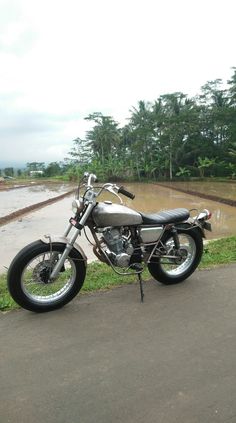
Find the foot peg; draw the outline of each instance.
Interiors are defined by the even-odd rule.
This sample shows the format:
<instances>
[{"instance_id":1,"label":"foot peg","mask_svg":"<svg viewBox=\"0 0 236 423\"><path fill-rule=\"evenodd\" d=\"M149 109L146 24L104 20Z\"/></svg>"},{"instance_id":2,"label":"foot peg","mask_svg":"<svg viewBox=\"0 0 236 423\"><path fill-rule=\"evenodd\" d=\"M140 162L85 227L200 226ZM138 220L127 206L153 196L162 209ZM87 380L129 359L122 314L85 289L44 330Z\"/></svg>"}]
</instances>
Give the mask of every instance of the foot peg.
<instances>
[{"instance_id":1,"label":"foot peg","mask_svg":"<svg viewBox=\"0 0 236 423\"><path fill-rule=\"evenodd\" d=\"M130 265L130 268L136 271L136 272L140 272L139 273L143 271L143 266L139 263L134 263Z\"/></svg>"}]
</instances>

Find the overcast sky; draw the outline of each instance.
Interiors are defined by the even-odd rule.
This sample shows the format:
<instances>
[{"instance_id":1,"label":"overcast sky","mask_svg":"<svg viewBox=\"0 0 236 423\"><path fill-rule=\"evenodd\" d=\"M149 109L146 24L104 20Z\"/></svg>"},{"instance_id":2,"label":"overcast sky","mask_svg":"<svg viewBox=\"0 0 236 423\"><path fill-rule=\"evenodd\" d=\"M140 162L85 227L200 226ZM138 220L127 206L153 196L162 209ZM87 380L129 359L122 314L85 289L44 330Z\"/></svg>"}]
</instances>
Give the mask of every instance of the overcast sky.
<instances>
[{"instance_id":1,"label":"overcast sky","mask_svg":"<svg viewBox=\"0 0 236 423\"><path fill-rule=\"evenodd\" d=\"M236 28L235 24L236 8L236 0L16 0L0 0L0 162L55 161L63 159L72 146L72 140L78 136L83 137L88 127L84 117L96 111L112 115L115 119L123 124L129 115L129 111L139 100L154 101L159 95L176 91L181 91L192 96L200 92L200 87L209 80L220 78L227 82L233 72L231 67L236 65Z\"/></svg>"}]
</instances>

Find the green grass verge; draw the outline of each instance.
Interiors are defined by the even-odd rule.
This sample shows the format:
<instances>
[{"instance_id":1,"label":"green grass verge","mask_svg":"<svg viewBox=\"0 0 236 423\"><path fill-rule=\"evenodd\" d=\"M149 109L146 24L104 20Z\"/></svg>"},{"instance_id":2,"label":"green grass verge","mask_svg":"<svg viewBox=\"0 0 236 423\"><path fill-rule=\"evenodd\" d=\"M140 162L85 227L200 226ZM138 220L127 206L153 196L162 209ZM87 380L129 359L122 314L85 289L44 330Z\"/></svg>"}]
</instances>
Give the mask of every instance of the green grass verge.
<instances>
[{"instance_id":1,"label":"green grass verge","mask_svg":"<svg viewBox=\"0 0 236 423\"><path fill-rule=\"evenodd\" d=\"M112 269L104 264L97 262L95 262L88 265L86 280L83 287L82 292L91 292L97 290L104 290L109 289L115 286L119 286L123 284L132 283L137 280L135 276L120 276L113 272ZM216 267L216 266L228 264L236 261L236 237L224 238L210 242L205 246L202 260L199 267L200 269ZM6 282L6 274L2 274L0 277L0 310L8 310L18 308L18 305L13 301L8 292ZM149 273L146 270L143 275L145 281L151 278Z\"/></svg>"},{"instance_id":2,"label":"green grass verge","mask_svg":"<svg viewBox=\"0 0 236 423\"><path fill-rule=\"evenodd\" d=\"M203 257L199 267L200 269L214 267L221 265L228 264L236 261L236 236L231 236L233 237L223 238L216 240L210 241L205 245Z\"/></svg>"}]
</instances>

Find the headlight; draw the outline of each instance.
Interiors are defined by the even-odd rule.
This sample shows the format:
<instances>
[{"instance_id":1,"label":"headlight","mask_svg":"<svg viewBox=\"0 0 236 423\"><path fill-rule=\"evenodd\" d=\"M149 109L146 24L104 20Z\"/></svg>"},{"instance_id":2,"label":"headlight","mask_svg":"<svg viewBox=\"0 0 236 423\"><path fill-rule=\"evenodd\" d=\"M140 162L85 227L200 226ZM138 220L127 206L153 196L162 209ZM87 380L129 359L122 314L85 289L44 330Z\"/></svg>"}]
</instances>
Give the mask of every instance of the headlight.
<instances>
[{"instance_id":1,"label":"headlight","mask_svg":"<svg viewBox=\"0 0 236 423\"><path fill-rule=\"evenodd\" d=\"M78 200L73 200L72 205L72 210L74 214L78 213L83 210L84 205L83 201L80 199Z\"/></svg>"}]
</instances>

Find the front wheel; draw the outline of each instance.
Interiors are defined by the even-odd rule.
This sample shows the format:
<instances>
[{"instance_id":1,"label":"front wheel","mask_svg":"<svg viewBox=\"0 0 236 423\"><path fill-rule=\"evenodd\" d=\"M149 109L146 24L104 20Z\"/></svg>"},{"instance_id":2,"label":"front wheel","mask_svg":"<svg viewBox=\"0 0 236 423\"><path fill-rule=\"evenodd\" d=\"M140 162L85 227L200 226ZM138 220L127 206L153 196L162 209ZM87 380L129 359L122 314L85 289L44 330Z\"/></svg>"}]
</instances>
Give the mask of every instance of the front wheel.
<instances>
[{"instance_id":1,"label":"front wheel","mask_svg":"<svg viewBox=\"0 0 236 423\"><path fill-rule=\"evenodd\" d=\"M56 279L52 281L50 279L50 274L53 266L59 259L65 248L65 244L59 243L46 244L41 241L36 241L22 249L14 259L11 264L8 273L8 288L12 297L20 306L31 311L38 312L44 312L53 310L63 306L73 299L80 290L84 282L86 271L86 267L82 256L76 249L72 249Z\"/></svg>"},{"instance_id":2,"label":"front wheel","mask_svg":"<svg viewBox=\"0 0 236 423\"><path fill-rule=\"evenodd\" d=\"M180 248L176 250L173 235L171 232L167 232L163 237L156 250L155 254L148 265L149 273L158 281L166 285L176 284L183 281L191 275L197 267L201 259L203 252L203 243L200 231L193 229L185 230L181 229L177 229L179 240Z\"/></svg>"}]
</instances>

